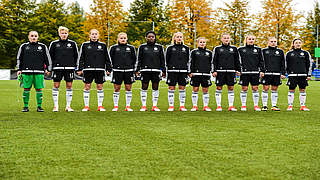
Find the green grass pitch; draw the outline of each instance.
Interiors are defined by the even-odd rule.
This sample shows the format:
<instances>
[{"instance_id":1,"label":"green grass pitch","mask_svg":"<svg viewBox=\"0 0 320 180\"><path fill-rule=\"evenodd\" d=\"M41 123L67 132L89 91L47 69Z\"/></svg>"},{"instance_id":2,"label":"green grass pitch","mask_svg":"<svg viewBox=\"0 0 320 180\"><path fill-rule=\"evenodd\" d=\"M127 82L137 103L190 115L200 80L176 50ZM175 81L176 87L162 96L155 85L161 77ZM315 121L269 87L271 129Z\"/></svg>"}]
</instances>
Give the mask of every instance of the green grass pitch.
<instances>
[{"instance_id":1,"label":"green grass pitch","mask_svg":"<svg viewBox=\"0 0 320 180\"><path fill-rule=\"evenodd\" d=\"M104 88L105 95L104 106L108 112L96 112L97 103L95 87L91 92L90 101L91 112L80 112L83 106L82 89L84 84L80 81L75 81L72 107L77 112L70 113L64 112L65 100L65 84L60 89L60 112L52 113L53 104L51 95L52 81L46 81L43 106L45 113L35 113L35 91L31 90L30 113L21 113L22 103L22 89L19 89L19 102L17 102L17 88L16 81L0 81L0 179L320 179L320 82L311 81L307 90L307 105L312 111L300 113L298 92L296 92L293 112L286 112L288 88L284 83L280 88L278 104L282 112L253 112L251 89L248 94L248 112L226 112L227 100L226 87L223 92L223 112L178 112L178 92L175 100L176 112L167 112L168 105L167 98L167 85L161 82L159 104L160 112L139 112L141 104L140 99L140 82L134 83L132 107L136 112L124 112L125 97L122 89L120 100L120 112L111 112L113 105L112 95L113 89L110 82L105 83ZM210 89L210 107L215 110L214 85ZM240 109L239 85L236 85L235 97L235 106ZM187 87L187 101L186 106L190 111L191 105L191 87ZM148 108L151 109L151 90L148 92ZM202 108L202 97L200 93L198 106Z\"/></svg>"}]
</instances>

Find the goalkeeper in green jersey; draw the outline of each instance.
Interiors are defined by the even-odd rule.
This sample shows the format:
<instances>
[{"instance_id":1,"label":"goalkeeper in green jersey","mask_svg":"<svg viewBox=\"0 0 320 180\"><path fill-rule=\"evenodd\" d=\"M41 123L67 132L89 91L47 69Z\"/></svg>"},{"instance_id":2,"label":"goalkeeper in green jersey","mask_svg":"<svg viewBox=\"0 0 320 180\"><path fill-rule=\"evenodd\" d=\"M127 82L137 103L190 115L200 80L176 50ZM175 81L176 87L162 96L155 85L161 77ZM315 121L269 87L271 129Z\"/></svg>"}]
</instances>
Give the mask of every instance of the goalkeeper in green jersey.
<instances>
[{"instance_id":1,"label":"goalkeeper in green jersey","mask_svg":"<svg viewBox=\"0 0 320 180\"><path fill-rule=\"evenodd\" d=\"M22 44L19 49L17 56L17 66L18 70L17 75L22 74L23 88L24 88L23 95L24 108L23 108L22 112L29 112L29 107L28 109L29 104L30 90L33 84L36 90L37 108L37 112L44 112L43 108L41 107L42 103L42 99L43 95L42 88L44 88L44 73L49 75L51 71L52 65L48 49L46 45L38 42L38 33L35 31L30 31L28 36L29 42Z\"/></svg>"}]
</instances>

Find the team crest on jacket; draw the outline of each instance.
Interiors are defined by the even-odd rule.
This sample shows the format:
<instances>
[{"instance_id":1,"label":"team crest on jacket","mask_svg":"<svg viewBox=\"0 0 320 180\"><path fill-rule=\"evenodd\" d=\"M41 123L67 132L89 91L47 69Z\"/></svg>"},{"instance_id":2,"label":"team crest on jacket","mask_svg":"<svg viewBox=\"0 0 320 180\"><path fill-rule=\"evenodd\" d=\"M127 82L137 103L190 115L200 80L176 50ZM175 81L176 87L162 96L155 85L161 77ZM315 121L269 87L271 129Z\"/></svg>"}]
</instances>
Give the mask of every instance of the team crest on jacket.
<instances>
[{"instance_id":1,"label":"team crest on jacket","mask_svg":"<svg viewBox=\"0 0 320 180\"><path fill-rule=\"evenodd\" d=\"M90 45L86 48L91 49L92 47Z\"/></svg>"},{"instance_id":2,"label":"team crest on jacket","mask_svg":"<svg viewBox=\"0 0 320 180\"><path fill-rule=\"evenodd\" d=\"M143 49L147 51L148 49L148 47L146 47Z\"/></svg>"},{"instance_id":3,"label":"team crest on jacket","mask_svg":"<svg viewBox=\"0 0 320 180\"><path fill-rule=\"evenodd\" d=\"M186 50L186 48L183 47L182 50L184 53Z\"/></svg>"},{"instance_id":4,"label":"team crest on jacket","mask_svg":"<svg viewBox=\"0 0 320 180\"><path fill-rule=\"evenodd\" d=\"M68 42L67 47L71 47L71 44L69 43Z\"/></svg>"},{"instance_id":5,"label":"team crest on jacket","mask_svg":"<svg viewBox=\"0 0 320 180\"><path fill-rule=\"evenodd\" d=\"M200 55L200 52L196 52L196 55Z\"/></svg>"},{"instance_id":6,"label":"team crest on jacket","mask_svg":"<svg viewBox=\"0 0 320 180\"><path fill-rule=\"evenodd\" d=\"M42 47L40 46L38 46L38 50L42 50Z\"/></svg>"},{"instance_id":7,"label":"team crest on jacket","mask_svg":"<svg viewBox=\"0 0 320 180\"><path fill-rule=\"evenodd\" d=\"M128 46L126 49L126 52L131 52L130 48Z\"/></svg>"},{"instance_id":8,"label":"team crest on jacket","mask_svg":"<svg viewBox=\"0 0 320 180\"><path fill-rule=\"evenodd\" d=\"M225 50L221 48L220 51L221 52L223 52Z\"/></svg>"},{"instance_id":9,"label":"team crest on jacket","mask_svg":"<svg viewBox=\"0 0 320 180\"><path fill-rule=\"evenodd\" d=\"M276 53L278 56L279 52L280 51L275 51L275 55Z\"/></svg>"},{"instance_id":10,"label":"team crest on jacket","mask_svg":"<svg viewBox=\"0 0 320 180\"><path fill-rule=\"evenodd\" d=\"M26 46L26 50L29 50L31 48L28 46Z\"/></svg>"},{"instance_id":11,"label":"team crest on jacket","mask_svg":"<svg viewBox=\"0 0 320 180\"><path fill-rule=\"evenodd\" d=\"M304 56L304 53L302 52L299 54L302 56Z\"/></svg>"},{"instance_id":12,"label":"team crest on jacket","mask_svg":"<svg viewBox=\"0 0 320 180\"><path fill-rule=\"evenodd\" d=\"M291 56L294 56L296 54L292 53L291 52Z\"/></svg>"},{"instance_id":13,"label":"team crest on jacket","mask_svg":"<svg viewBox=\"0 0 320 180\"><path fill-rule=\"evenodd\" d=\"M265 51L266 54L270 54L269 53L268 49L267 51Z\"/></svg>"},{"instance_id":14,"label":"team crest on jacket","mask_svg":"<svg viewBox=\"0 0 320 180\"><path fill-rule=\"evenodd\" d=\"M205 56L209 56L210 55L209 52L204 53L207 55Z\"/></svg>"},{"instance_id":15,"label":"team crest on jacket","mask_svg":"<svg viewBox=\"0 0 320 180\"><path fill-rule=\"evenodd\" d=\"M242 50L245 54L246 50L246 49L242 49Z\"/></svg>"},{"instance_id":16,"label":"team crest on jacket","mask_svg":"<svg viewBox=\"0 0 320 180\"><path fill-rule=\"evenodd\" d=\"M257 49L252 50L256 53L257 51L258 53Z\"/></svg>"},{"instance_id":17,"label":"team crest on jacket","mask_svg":"<svg viewBox=\"0 0 320 180\"><path fill-rule=\"evenodd\" d=\"M158 51L158 48L156 47L154 47L154 51Z\"/></svg>"},{"instance_id":18,"label":"team crest on jacket","mask_svg":"<svg viewBox=\"0 0 320 180\"><path fill-rule=\"evenodd\" d=\"M230 48L230 52L233 52L233 50L234 49Z\"/></svg>"},{"instance_id":19,"label":"team crest on jacket","mask_svg":"<svg viewBox=\"0 0 320 180\"><path fill-rule=\"evenodd\" d=\"M99 44L98 49L102 49L102 45L101 47Z\"/></svg>"},{"instance_id":20,"label":"team crest on jacket","mask_svg":"<svg viewBox=\"0 0 320 180\"><path fill-rule=\"evenodd\" d=\"M56 49L57 48L61 47L60 44L57 43L56 45Z\"/></svg>"}]
</instances>

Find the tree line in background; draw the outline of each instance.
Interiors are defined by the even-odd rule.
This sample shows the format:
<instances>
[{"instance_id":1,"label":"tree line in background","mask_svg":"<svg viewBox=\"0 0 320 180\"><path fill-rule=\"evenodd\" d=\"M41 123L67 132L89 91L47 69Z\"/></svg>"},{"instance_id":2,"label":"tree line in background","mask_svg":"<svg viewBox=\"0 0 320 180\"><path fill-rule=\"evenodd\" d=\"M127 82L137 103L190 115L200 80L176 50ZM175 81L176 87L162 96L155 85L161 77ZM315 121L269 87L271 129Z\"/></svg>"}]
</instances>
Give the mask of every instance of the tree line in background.
<instances>
[{"instance_id":1,"label":"tree line in background","mask_svg":"<svg viewBox=\"0 0 320 180\"><path fill-rule=\"evenodd\" d=\"M38 31L40 36L39 40L47 45L52 41L58 38L57 28L60 26L67 26L70 30L69 38L75 40L79 45L83 42L88 40L88 31L93 28L100 30L100 41L105 42L110 46L116 43L117 35L120 32L127 32L129 39L129 43L136 47L145 42L145 33L149 30L153 29L157 34L157 42L166 46L171 43L171 37L174 32L180 31L184 33L185 39L185 44L191 47L191 49L195 47L195 37L203 36L209 39L207 46L210 50L215 46L220 44L220 34L224 32L230 33L232 40L232 44L239 46L244 44L245 35L249 33L256 35L257 39L257 45L261 47L266 47L268 36L275 36L279 43L279 47L287 51L290 49L291 42L294 37L301 37L305 42L304 49L309 50L314 57L314 49L316 46L316 25L320 23L320 11L319 2L314 2L314 9L305 17L301 14L294 12L292 0L263 0L262 5L262 12L255 15L250 14L249 4L248 0L234 0L230 3L225 3L225 8L221 8L213 9L214 1L206 0L168 0L168 4L164 4L164 0L134 0L131 4L129 11L125 10L120 0L93 0L90 13L85 13L78 3L67 4L58 0L43 0L38 3L34 0L0 0L0 68L14 68L16 63L16 54L20 44L29 40L27 37L29 31L34 30ZM304 19L305 18L306 23L301 23Z\"/></svg>"}]
</instances>

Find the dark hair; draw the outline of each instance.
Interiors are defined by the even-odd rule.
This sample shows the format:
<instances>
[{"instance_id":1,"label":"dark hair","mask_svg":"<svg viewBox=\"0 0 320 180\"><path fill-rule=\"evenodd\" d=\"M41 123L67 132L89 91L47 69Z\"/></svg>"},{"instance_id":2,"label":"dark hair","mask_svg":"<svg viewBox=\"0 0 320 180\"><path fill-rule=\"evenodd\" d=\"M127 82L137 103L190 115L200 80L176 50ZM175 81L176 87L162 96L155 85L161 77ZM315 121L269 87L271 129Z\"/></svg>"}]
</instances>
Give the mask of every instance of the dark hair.
<instances>
[{"instance_id":1,"label":"dark hair","mask_svg":"<svg viewBox=\"0 0 320 180\"><path fill-rule=\"evenodd\" d=\"M291 49L294 49L294 45L295 41L300 40L302 42L303 42L301 38L295 38L294 40L293 38Z\"/></svg>"},{"instance_id":2,"label":"dark hair","mask_svg":"<svg viewBox=\"0 0 320 180\"><path fill-rule=\"evenodd\" d=\"M156 33L153 31L148 31L146 34L146 38L148 35L149 34L151 33L155 35L153 36L156 36Z\"/></svg>"}]
</instances>

